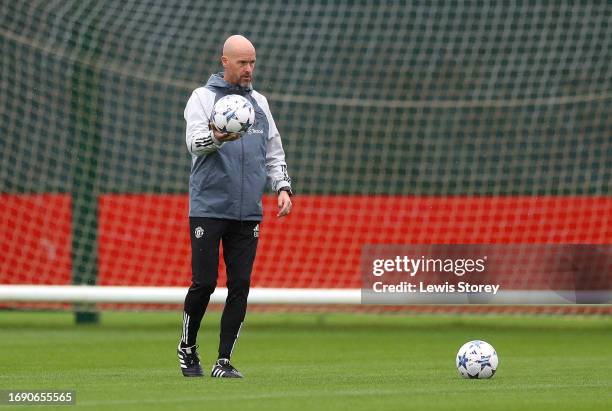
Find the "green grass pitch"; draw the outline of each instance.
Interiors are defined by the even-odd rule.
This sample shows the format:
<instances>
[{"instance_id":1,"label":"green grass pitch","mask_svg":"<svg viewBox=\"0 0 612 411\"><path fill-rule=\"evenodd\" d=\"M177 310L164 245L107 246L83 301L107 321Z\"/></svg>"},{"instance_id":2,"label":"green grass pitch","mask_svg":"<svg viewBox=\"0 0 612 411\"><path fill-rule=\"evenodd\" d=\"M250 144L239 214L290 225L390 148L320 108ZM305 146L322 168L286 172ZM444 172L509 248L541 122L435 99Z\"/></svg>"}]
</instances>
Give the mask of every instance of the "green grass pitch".
<instances>
[{"instance_id":1,"label":"green grass pitch","mask_svg":"<svg viewBox=\"0 0 612 411\"><path fill-rule=\"evenodd\" d=\"M43 409L132 410L212 410L216 409L255 410L488 410L612 410L612 318L571 316L467 316L340 314L291 314L249 313L233 358L234 365L246 375L244 380L187 379L180 376L175 349L180 333L181 313L103 313L101 325L75 326L71 313L0 312L0 389L76 389L77 406L47 406ZM487 340L497 349L500 360L498 372L492 380L466 380L458 377L454 364L456 351L464 342L477 338ZM209 371L216 354L219 314L207 314L200 336L200 349L205 371ZM0 405L0 409L41 409L37 406Z\"/></svg>"}]
</instances>

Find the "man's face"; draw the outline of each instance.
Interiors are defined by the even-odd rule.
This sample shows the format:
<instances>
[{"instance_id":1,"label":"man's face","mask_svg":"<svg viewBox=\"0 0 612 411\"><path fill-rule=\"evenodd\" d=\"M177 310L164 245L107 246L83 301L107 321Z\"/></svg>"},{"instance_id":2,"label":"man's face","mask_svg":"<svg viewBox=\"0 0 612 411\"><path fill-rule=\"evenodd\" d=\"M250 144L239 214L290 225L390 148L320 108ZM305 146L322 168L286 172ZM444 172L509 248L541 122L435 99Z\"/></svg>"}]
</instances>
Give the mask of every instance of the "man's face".
<instances>
[{"instance_id":1,"label":"man's face","mask_svg":"<svg viewBox=\"0 0 612 411\"><path fill-rule=\"evenodd\" d=\"M228 55L222 56L222 63L224 67L224 79L231 84L238 84L243 87L248 86L252 81L256 58L254 50L250 50L238 50Z\"/></svg>"}]
</instances>

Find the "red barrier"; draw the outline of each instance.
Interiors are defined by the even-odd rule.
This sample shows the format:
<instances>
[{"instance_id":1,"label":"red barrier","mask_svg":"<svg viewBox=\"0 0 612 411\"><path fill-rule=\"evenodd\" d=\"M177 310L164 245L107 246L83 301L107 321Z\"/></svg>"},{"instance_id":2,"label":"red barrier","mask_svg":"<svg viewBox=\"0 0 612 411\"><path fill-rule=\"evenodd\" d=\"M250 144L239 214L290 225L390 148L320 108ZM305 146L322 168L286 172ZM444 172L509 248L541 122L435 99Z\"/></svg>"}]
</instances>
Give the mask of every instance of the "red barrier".
<instances>
[{"instance_id":1,"label":"red barrier","mask_svg":"<svg viewBox=\"0 0 612 411\"><path fill-rule=\"evenodd\" d=\"M27 195L16 195L0 194L0 284L71 284L71 195L59 194Z\"/></svg>"},{"instance_id":2,"label":"red barrier","mask_svg":"<svg viewBox=\"0 0 612 411\"><path fill-rule=\"evenodd\" d=\"M459 244L577 243L606 244L612 242L612 198L600 197L494 197L296 196L294 210L290 217L282 219L275 218L275 196L264 198L265 218L260 227L260 244L254 270L253 285L269 287L343 287L358 288L360 284L359 261L361 246L370 243L422 244L446 243ZM100 283L111 285L187 285L190 277L190 261L186 196L107 195L100 198ZM224 270L222 266L219 284L225 284Z\"/></svg>"},{"instance_id":3,"label":"red barrier","mask_svg":"<svg viewBox=\"0 0 612 411\"><path fill-rule=\"evenodd\" d=\"M190 256L188 216L188 198L183 195L105 195L100 197L99 204L99 270L98 283L102 285L124 285L171 286L188 284L190 279Z\"/></svg>"},{"instance_id":4,"label":"red barrier","mask_svg":"<svg viewBox=\"0 0 612 411\"><path fill-rule=\"evenodd\" d=\"M275 196L264 197L266 216L260 227L260 244L253 277L253 286L280 287L360 287L359 258L362 245L370 243L427 244L445 243L454 244L536 244L555 243L612 244L612 197L442 197L364 196L304 196L294 197L294 211L290 217L278 220L275 216ZM187 195L121 195L107 194L99 198L99 285L188 285L190 276L190 256L187 217ZM69 284L71 280L71 204L69 195L0 195L0 284ZM219 283L224 284L224 266Z\"/></svg>"}]
</instances>

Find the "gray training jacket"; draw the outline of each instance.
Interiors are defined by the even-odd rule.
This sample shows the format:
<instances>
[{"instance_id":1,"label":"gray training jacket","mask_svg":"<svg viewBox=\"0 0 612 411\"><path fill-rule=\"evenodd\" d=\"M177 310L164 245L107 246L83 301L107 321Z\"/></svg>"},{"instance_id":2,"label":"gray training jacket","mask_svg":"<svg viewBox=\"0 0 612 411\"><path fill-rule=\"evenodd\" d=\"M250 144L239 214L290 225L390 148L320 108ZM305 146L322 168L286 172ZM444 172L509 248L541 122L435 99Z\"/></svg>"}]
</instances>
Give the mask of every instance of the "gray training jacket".
<instances>
[{"instance_id":1,"label":"gray training jacket","mask_svg":"<svg viewBox=\"0 0 612 411\"><path fill-rule=\"evenodd\" d=\"M223 72L212 75L205 86L195 89L188 100L184 113L186 124L186 143L192 158L189 192L190 196L189 217L201 217L220 218L244 221L261 221L263 216L261 199L267 182L275 192L282 188L291 186L291 180L288 174L280 135L277 129L265 97L250 87L245 88L238 85L231 85L223 79ZM229 94L240 94L251 102L255 110L255 122L248 132L236 141L221 143L215 138L209 126L214 104L218 99Z\"/></svg>"}]
</instances>

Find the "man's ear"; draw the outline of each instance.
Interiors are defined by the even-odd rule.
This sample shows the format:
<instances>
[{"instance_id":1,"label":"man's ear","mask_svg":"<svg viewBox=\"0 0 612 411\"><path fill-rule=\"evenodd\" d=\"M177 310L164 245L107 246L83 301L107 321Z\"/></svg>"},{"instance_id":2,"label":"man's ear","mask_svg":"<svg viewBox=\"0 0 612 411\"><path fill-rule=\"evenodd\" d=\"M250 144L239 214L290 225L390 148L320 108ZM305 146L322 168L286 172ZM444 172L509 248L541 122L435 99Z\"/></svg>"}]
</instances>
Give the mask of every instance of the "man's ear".
<instances>
[{"instance_id":1,"label":"man's ear","mask_svg":"<svg viewBox=\"0 0 612 411\"><path fill-rule=\"evenodd\" d=\"M224 67L226 66L228 62L228 58L225 56L221 56L221 62Z\"/></svg>"}]
</instances>

